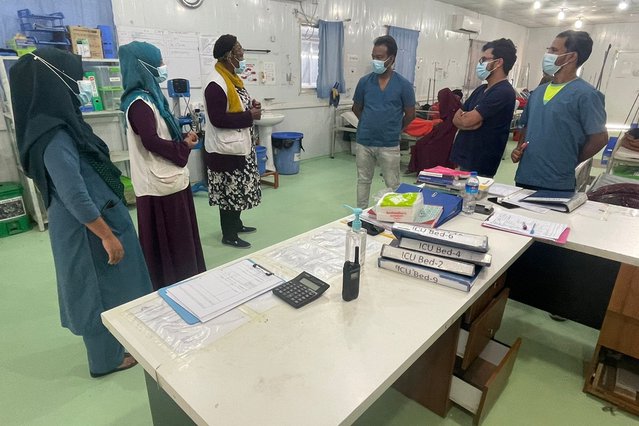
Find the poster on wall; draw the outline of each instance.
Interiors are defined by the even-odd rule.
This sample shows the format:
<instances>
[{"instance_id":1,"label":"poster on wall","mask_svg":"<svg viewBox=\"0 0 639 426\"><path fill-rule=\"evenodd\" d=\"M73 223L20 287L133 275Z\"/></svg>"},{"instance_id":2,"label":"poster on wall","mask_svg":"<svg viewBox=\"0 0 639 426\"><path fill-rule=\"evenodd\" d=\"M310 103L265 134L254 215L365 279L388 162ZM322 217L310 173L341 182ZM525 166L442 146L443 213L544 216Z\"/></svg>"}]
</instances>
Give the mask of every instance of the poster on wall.
<instances>
[{"instance_id":1,"label":"poster on wall","mask_svg":"<svg viewBox=\"0 0 639 426\"><path fill-rule=\"evenodd\" d=\"M164 62L168 69L170 74L170 78L184 78L189 80L191 87L202 87L200 70L198 42L198 34L194 32L178 32L146 28L119 26L117 29L119 44L122 45L127 44L133 41L142 41L150 43L157 47L161 50ZM166 89L166 81L160 85Z\"/></svg>"},{"instance_id":2,"label":"poster on wall","mask_svg":"<svg viewBox=\"0 0 639 426\"><path fill-rule=\"evenodd\" d=\"M199 66L203 81L207 78L212 71L217 61L213 56L213 51L215 43L219 37L218 35L199 34L199 43L198 43L200 58L200 62Z\"/></svg>"},{"instance_id":3,"label":"poster on wall","mask_svg":"<svg viewBox=\"0 0 639 426\"><path fill-rule=\"evenodd\" d=\"M255 85L259 84L259 70L258 61L256 57L245 55L244 59L246 62L246 67L244 71L240 74L240 78L248 85Z\"/></svg>"},{"instance_id":4,"label":"poster on wall","mask_svg":"<svg viewBox=\"0 0 639 426\"><path fill-rule=\"evenodd\" d=\"M274 62L263 62L262 64L261 79L261 83L267 85L276 85L276 70Z\"/></svg>"}]
</instances>

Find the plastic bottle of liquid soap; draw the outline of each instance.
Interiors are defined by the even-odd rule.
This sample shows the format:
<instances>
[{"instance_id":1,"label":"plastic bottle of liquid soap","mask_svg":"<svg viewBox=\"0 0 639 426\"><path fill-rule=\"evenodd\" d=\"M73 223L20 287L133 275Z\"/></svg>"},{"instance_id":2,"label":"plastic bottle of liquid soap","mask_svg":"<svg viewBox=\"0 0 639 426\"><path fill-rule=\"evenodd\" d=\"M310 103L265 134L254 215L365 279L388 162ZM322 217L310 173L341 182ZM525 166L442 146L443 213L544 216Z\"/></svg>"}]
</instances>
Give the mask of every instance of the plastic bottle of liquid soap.
<instances>
[{"instance_id":1,"label":"plastic bottle of liquid soap","mask_svg":"<svg viewBox=\"0 0 639 426\"><path fill-rule=\"evenodd\" d=\"M360 267L363 269L365 261L366 247L366 240L367 232L362 227L360 216L362 212L362 208L355 208L346 205L344 205L352 211L355 217L352 223L352 227L348 232L346 236L346 240L345 261L356 262L356 247L358 254Z\"/></svg>"},{"instance_id":2,"label":"plastic bottle of liquid soap","mask_svg":"<svg viewBox=\"0 0 639 426\"><path fill-rule=\"evenodd\" d=\"M342 297L344 301L350 301L358 298L359 292L359 286L360 276L364 262L366 246L366 232L361 226L360 216L362 212L362 208L354 208L346 206L353 211L355 218L352 223L352 228L348 232L346 238L346 257L343 269L343 280Z\"/></svg>"},{"instance_id":3,"label":"plastic bottle of liquid soap","mask_svg":"<svg viewBox=\"0 0 639 426\"><path fill-rule=\"evenodd\" d=\"M463 193L463 212L466 214L470 214L474 213L476 202L478 196L479 190L479 181L477 177L477 172L473 171L470 176L467 180L465 185L465 189Z\"/></svg>"}]
</instances>

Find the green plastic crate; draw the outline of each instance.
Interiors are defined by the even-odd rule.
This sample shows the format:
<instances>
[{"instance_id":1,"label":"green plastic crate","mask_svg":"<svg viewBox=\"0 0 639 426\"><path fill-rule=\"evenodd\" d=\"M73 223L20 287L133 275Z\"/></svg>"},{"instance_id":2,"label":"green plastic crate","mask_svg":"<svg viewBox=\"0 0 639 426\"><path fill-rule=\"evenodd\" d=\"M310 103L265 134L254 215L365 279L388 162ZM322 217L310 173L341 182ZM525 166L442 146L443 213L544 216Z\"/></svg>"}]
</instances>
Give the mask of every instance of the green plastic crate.
<instances>
[{"instance_id":1,"label":"green plastic crate","mask_svg":"<svg viewBox=\"0 0 639 426\"><path fill-rule=\"evenodd\" d=\"M31 226L27 215L22 196L22 188L19 184L10 182L0 182L0 238L19 233L29 230Z\"/></svg>"},{"instance_id":2,"label":"green plastic crate","mask_svg":"<svg viewBox=\"0 0 639 426\"><path fill-rule=\"evenodd\" d=\"M133 187L132 182L130 178L126 176L121 176L120 179L124 186L124 191L125 201L127 205L135 205L136 203L136 198Z\"/></svg>"}]
</instances>

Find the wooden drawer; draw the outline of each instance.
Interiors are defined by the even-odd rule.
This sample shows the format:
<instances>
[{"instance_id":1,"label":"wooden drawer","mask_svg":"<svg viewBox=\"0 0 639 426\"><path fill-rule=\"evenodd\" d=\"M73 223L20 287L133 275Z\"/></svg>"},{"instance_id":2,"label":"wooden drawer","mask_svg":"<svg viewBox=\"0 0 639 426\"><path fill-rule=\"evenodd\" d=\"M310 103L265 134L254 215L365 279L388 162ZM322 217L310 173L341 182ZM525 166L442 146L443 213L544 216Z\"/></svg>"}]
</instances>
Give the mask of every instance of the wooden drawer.
<instances>
[{"instance_id":1,"label":"wooden drawer","mask_svg":"<svg viewBox=\"0 0 639 426\"><path fill-rule=\"evenodd\" d=\"M518 338L511 348L494 340L490 340L477 359L466 369L457 368L451 384L450 400L474 415L473 424L478 425L488 413L505 387L512 371L522 340ZM459 346L463 346L463 340L468 340L468 332L461 330L459 337ZM461 366L462 359L458 358L457 363Z\"/></svg>"},{"instance_id":2,"label":"wooden drawer","mask_svg":"<svg viewBox=\"0 0 639 426\"><path fill-rule=\"evenodd\" d=\"M599 345L607 347L632 357L639 359L639 320L608 310L599 335Z\"/></svg>"},{"instance_id":3,"label":"wooden drawer","mask_svg":"<svg viewBox=\"0 0 639 426\"><path fill-rule=\"evenodd\" d=\"M504 287L506 282L506 273L504 273L491 285L463 315L463 324L469 326L486 308L491 302L501 291Z\"/></svg>"},{"instance_id":4,"label":"wooden drawer","mask_svg":"<svg viewBox=\"0 0 639 426\"><path fill-rule=\"evenodd\" d=\"M494 336L500 326L510 290L506 288L501 291L475 319L470 326L468 330L468 336L463 345L458 346L457 353L463 359L461 368L465 370L479 355Z\"/></svg>"}]
</instances>

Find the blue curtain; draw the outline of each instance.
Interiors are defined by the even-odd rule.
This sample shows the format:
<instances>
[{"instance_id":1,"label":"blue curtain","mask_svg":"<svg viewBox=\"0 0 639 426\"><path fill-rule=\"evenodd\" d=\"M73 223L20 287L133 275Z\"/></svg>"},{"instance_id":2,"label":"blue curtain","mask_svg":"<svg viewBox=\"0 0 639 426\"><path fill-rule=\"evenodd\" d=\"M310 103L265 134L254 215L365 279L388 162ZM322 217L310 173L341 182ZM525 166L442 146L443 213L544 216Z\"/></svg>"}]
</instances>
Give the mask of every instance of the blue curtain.
<instances>
[{"instance_id":1,"label":"blue curtain","mask_svg":"<svg viewBox=\"0 0 639 426\"><path fill-rule=\"evenodd\" d=\"M319 49L317 89L317 94L318 98L329 98L331 90L337 81L340 85L340 93L345 93L345 85L343 67L343 56L344 34L343 22L330 22L319 20Z\"/></svg>"},{"instance_id":2,"label":"blue curtain","mask_svg":"<svg viewBox=\"0 0 639 426\"><path fill-rule=\"evenodd\" d=\"M419 31L407 29L399 27L390 26L388 34L396 40L398 47L398 51L394 70L400 74L412 83L414 83L415 78L416 56L419 35Z\"/></svg>"}]
</instances>

